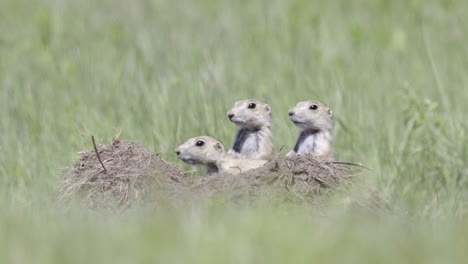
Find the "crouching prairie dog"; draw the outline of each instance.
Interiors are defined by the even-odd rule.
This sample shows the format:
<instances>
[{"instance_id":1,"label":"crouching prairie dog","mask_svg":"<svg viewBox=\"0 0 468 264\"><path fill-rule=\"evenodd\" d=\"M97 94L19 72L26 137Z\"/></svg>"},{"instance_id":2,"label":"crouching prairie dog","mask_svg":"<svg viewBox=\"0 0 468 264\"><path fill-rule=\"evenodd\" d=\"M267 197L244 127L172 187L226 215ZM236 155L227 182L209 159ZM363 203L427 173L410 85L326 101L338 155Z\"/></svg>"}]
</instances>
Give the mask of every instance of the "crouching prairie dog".
<instances>
[{"instance_id":1,"label":"crouching prairie dog","mask_svg":"<svg viewBox=\"0 0 468 264\"><path fill-rule=\"evenodd\" d=\"M301 133L300 133L294 148L286 156L297 154L311 153L317 158L325 160L332 160L334 155L333 142L334 141L332 129L333 129L333 111L326 105L317 101L305 101L297 103L297 105L289 110L289 118L294 124L302 129Z\"/></svg>"},{"instance_id":2,"label":"crouching prairie dog","mask_svg":"<svg viewBox=\"0 0 468 264\"><path fill-rule=\"evenodd\" d=\"M266 160L272 159L274 155L274 148L272 132L271 128L272 126L271 109L269 105L258 100L252 99L236 101L234 105L227 113L229 120L238 126L237 133L232 148L228 151L228 155L235 158L244 158Z\"/></svg>"},{"instance_id":3,"label":"crouching prairie dog","mask_svg":"<svg viewBox=\"0 0 468 264\"><path fill-rule=\"evenodd\" d=\"M267 162L266 160L246 159L235 159L226 154L224 146L217 140L208 136L199 136L188 139L185 143L177 147L175 151L179 159L187 163L195 165L202 165L206 167L206 174L209 175L216 173L222 173L237 174L256 168L263 166Z\"/></svg>"}]
</instances>

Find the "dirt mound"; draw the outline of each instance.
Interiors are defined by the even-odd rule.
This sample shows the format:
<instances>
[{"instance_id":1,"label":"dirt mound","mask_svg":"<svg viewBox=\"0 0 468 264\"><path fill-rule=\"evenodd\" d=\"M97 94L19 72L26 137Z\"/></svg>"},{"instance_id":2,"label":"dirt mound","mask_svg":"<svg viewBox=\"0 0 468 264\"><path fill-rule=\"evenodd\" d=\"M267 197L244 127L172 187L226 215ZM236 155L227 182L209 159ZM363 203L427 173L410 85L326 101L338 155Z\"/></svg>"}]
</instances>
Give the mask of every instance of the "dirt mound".
<instances>
[{"instance_id":1,"label":"dirt mound","mask_svg":"<svg viewBox=\"0 0 468 264\"><path fill-rule=\"evenodd\" d=\"M237 201L246 200L285 200L298 199L306 202L310 204L316 204L320 202L319 198L332 189L336 187L350 182L350 178L360 172L328 162L321 161L316 159L311 155L301 155L278 158L268 162L265 166L236 175L221 174L195 179L191 189L205 197L220 197Z\"/></svg>"},{"instance_id":2,"label":"dirt mound","mask_svg":"<svg viewBox=\"0 0 468 264\"><path fill-rule=\"evenodd\" d=\"M94 150L79 152L79 159L69 168L65 169L65 178L59 190L61 198L65 199L77 194L82 197L91 208L102 207L125 209L136 200L148 200L156 202L161 201L178 192L180 183L185 179L183 171L174 165L162 159L159 155L152 152L132 141L125 141L116 139L110 144L97 147L102 166Z\"/></svg>"},{"instance_id":3,"label":"dirt mound","mask_svg":"<svg viewBox=\"0 0 468 264\"><path fill-rule=\"evenodd\" d=\"M312 204L320 203L320 198L330 190L339 185L350 182L350 177L359 172L354 170L328 162L319 161L308 155L279 158L274 159L262 167L237 175L217 174L206 177L187 177L181 169L134 142L116 139L110 144L96 147L98 155L95 150L79 152L80 157L71 167L66 169L64 180L59 190L62 199L72 198L76 194L80 197L92 208L103 207L121 210L126 209L137 200L156 206L168 201L172 204L203 199L219 198L235 202L286 199L296 199Z\"/></svg>"}]
</instances>

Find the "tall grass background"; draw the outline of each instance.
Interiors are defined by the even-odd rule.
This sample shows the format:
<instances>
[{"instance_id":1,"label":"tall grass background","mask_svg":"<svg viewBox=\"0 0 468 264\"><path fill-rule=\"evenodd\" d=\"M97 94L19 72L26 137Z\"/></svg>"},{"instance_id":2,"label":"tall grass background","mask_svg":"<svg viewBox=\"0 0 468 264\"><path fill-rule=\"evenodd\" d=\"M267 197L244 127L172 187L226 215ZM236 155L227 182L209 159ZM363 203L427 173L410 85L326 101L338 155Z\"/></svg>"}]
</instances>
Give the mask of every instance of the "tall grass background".
<instances>
[{"instance_id":1,"label":"tall grass background","mask_svg":"<svg viewBox=\"0 0 468 264\"><path fill-rule=\"evenodd\" d=\"M0 213L0 262L5 263L260 263L310 262L451 263L468 260L468 168L468 118L468 47L468 2L452 0L338 1L314 0L225 1L102 0L98 1L2 0L0 4ZM269 103L272 107L276 149L293 147L298 131L288 119L287 110L299 101L314 99L330 104L335 114L336 151L338 159L364 163L374 169L359 177L364 189L376 188L392 207L391 213L377 214L367 211L344 211L331 203L325 215L286 205L282 207L240 208L204 206L182 210L154 212L149 216L136 208L123 215L93 214L78 206L62 208L56 204L56 190L63 176L61 170L76 159L76 152L92 146L78 134L94 134L103 143L109 142L118 129L122 131L122 138L134 140L187 169L192 168L176 160L173 149L190 137L204 134L216 137L229 147L235 135L235 127L225 116L236 99L255 98Z\"/></svg>"}]
</instances>

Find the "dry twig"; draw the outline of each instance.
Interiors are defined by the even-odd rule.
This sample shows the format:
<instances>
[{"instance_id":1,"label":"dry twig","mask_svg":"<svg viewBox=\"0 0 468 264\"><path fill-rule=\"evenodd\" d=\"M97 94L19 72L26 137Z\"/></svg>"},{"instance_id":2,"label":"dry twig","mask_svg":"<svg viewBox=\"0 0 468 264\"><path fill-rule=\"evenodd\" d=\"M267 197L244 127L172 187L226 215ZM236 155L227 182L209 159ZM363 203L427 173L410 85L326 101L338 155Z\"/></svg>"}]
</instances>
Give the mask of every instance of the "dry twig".
<instances>
[{"instance_id":1,"label":"dry twig","mask_svg":"<svg viewBox=\"0 0 468 264\"><path fill-rule=\"evenodd\" d=\"M352 162L342 161L332 161L333 164L351 165L361 167L369 170L373 170L368 167L362 164Z\"/></svg>"},{"instance_id":2,"label":"dry twig","mask_svg":"<svg viewBox=\"0 0 468 264\"><path fill-rule=\"evenodd\" d=\"M98 152L98 151L95 141L93 134L91 137L95 152L100 163L104 170L104 173L107 173L106 167L104 165L102 161Z\"/></svg>"}]
</instances>

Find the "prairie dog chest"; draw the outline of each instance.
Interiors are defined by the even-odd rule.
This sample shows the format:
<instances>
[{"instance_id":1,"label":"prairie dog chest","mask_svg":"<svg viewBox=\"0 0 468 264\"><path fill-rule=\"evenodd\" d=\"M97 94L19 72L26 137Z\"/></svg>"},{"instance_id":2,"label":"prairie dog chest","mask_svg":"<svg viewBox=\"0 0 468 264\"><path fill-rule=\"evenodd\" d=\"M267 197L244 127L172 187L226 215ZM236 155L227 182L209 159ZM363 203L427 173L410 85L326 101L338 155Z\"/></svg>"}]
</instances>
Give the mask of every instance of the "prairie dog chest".
<instances>
[{"instance_id":1,"label":"prairie dog chest","mask_svg":"<svg viewBox=\"0 0 468 264\"><path fill-rule=\"evenodd\" d=\"M238 131L235 142L233 146L233 150L238 153L247 154L255 153L258 151L260 142L260 138L257 131L251 131L243 129L242 129Z\"/></svg>"},{"instance_id":2,"label":"prairie dog chest","mask_svg":"<svg viewBox=\"0 0 468 264\"><path fill-rule=\"evenodd\" d=\"M317 133L303 132L300 135L294 150L296 153L301 154L312 152L326 152L332 149L332 137L330 133L325 133L321 132Z\"/></svg>"},{"instance_id":3,"label":"prairie dog chest","mask_svg":"<svg viewBox=\"0 0 468 264\"><path fill-rule=\"evenodd\" d=\"M294 150L297 154L302 154L312 152L314 151L316 147L317 141L319 139L319 135L315 133L301 133L299 137L295 147Z\"/></svg>"}]
</instances>

